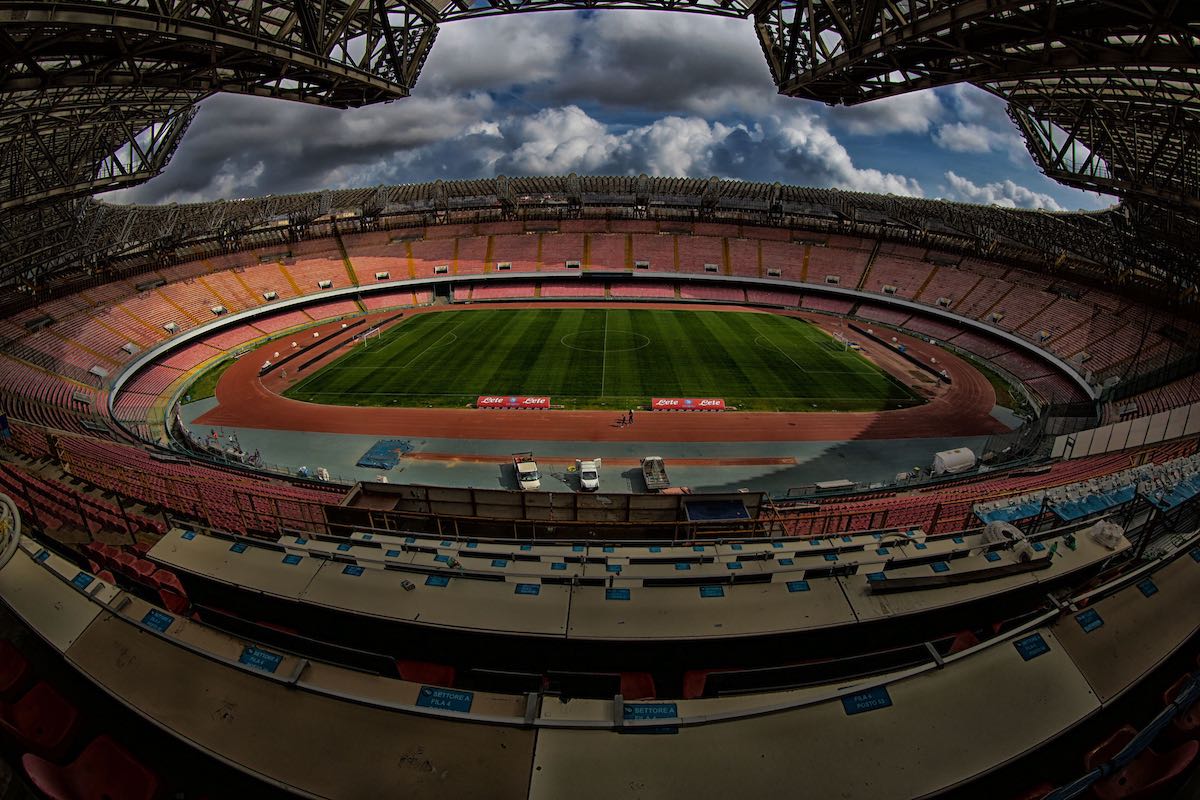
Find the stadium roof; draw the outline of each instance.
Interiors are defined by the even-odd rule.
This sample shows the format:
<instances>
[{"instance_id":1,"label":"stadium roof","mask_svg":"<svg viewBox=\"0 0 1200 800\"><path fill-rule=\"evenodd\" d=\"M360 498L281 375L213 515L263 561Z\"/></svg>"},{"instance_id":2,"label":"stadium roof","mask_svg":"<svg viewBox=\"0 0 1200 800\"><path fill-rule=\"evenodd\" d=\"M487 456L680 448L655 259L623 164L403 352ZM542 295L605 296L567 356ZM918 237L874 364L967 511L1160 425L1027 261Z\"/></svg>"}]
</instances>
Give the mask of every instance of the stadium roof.
<instances>
[{"instance_id":1,"label":"stadium roof","mask_svg":"<svg viewBox=\"0 0 1200 800\"><path fill-rule=\"evenodd\" d=\"M1113 193L1128 201L1123 216L1105 216L1105 252L1076 239L1025 239L1107 262L1116 270L1146 271L1193 282L1200 194L1197 32L1200 4L1171 0L774 0L447 0L325 0L321 3L290 0L61 0L0 0L0 286L40 286L60 275L100 268L129 252L179 241L178 224L194 231L206 217L228 226L229 203L195 210L119 210L89 202L89 195L147 180L165 167L189 124L197 102L215 92L238 92L338 107L359 106L408 96L443 22L473 17L567 8L644 8L752 18L781 93L833 103L851 103L966 80L1004 97L1037 163L1050 175L1070 185ZM921 229L944 224L940 218L968 219L991 242L1007 236L1018 214L937 209L914 202L909 212L888 212ZM736 196L771 207L771 192L730 182L670 183L654 183L659 197L700 195L699 210L712 210ZM897 203L841 193L840 218L858 220L872 205ZM502 180L486 192L508 214L521 208L520 191ZM296 212L297 197L251 202L256 220L275 205ZM173 222L162 232L140 232L144 220L165 217ZM391 199L409 189L365 190ZM448 184L427 191L455 194ZM569 183L562 192L571 202L574 190Z\"/></svg>"}]
</instances>

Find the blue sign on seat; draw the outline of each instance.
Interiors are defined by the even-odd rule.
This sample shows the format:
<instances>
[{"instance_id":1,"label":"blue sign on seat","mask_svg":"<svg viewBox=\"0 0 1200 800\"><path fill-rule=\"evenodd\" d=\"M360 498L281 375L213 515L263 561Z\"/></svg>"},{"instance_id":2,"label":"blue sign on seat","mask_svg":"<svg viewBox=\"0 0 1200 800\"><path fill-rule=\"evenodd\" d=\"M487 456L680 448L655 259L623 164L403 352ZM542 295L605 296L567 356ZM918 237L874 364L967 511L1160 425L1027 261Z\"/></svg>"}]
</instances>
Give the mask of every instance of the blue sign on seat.
<instances>
[{"instance_id":1,"label":"blue sign on seat","mask_svg":"<svg viewBox=\"0 0 1200 800\"><path fill-rule=\"evenodd\" d=\"M650 547L649 548L649 552L654 553L660 553L662 549L660 546L652 546Z\"/></svg>"},{"instance_id":2,"label":"blue sign on seat","mask_svg":"<svg viewBox=\"0 0 1200 800\"><path fill-rule=\"evenodd\" d=\"M919 550L923 550L927 549L927 545L922 542L916 542L914 545L915 549Z\"/></svg>"},{"instance_id":3,"label":"blue sign on seat","mask_svg":"<svg viewBox=\"0 0 1200 800\"><path fill-rule=\"evenodd\" d=\"M182 538L189 541L194 540L197 534L193 531L189 530L182 533Z\"/></svg>"},{"instance_id":4,"label":"blue sign on seat","mask_svg":"<svg viewBox=\"0 0 1200 800\"><path fill-rule=\"evenodd\" d=\"M939 561L931 564L932 571L936 573L941 573L946 572L950 570L950 565L943 561Z\"/></svg>"},{"instance_id":5,"label":"blue sign on seat","mask_svg":"<svg viewBox=\"0 0 1200 800\"><path fill-rule=\"evenodd\" d=\"M494 568L506 568L509 562L505 559L493 559L491 562L491 566Z\"/></svg>"},{"instance_id":6,"label":"blue sign on seat","mask_svg":"<svg viewBox=\"0 0 1200 800\"><path fill-rule=\"evenodd\" d=\"M612 546L605 546L602 548L602 552L607 553L611 553L615 552L615 548Z\"/></svg>"},{"instance_id":7,"label":"blue sign on seat","mask_svg":"<svg viewBox=\"0 0 1200 800\"><path fill-rule=\"evenodd\" d=\"M246 543L239 542L232 545L229 549L232 552L239 554L245 552L248 546Z\"/></svg>"},{"instance_id":8,"label":"blue sign on seat","mask_svg":"<svg viewBox=\"0 0 1200 800\"><path fill-rule=\"evenodd\" d=\"M345 543L338 545L336 549L342 552L347 552L352 549L352 545Z\"/></svg>"},{"instance_id":9,"label":"blue sign on seat","mask_svg":"<svg viewBox=\"0 0 1200 800\"><path fill-rule=\"evenodd\" d=\"M613 588L605 590L605 600L630 601L630 589L626 588Z\"/></svg>"},{"instance_id":10,"label":"blue sign on seat","mask_svg":"<svg viewBox=\"0 0 1200 800\"><path fill-rule=\"evenodd\" d=\"M282 563L286 565L297 565L302 562L302 557L297 554L286 554L282 560Z\"/></svg>"},{"instance_id":11,"label":"blue sign on seat","mask_svg":"<svg viewBox=\"0 0 1200 800\"><path fill-rule=\"evenodd\" d=\"M828 553L824 555L824 560L830 562L835 562L839 560L837 554L832 553Z\"/></svg>"},{"instance_id":12,"label":"blue sign on seat","mask_svg":"<svg viewBox=\"0 0 1200 800\"><path fill-rule=\"evenodd\" d=\"M696 552L703 552L705 548L704 547L703 545L695 545L691 548Z\"/></svg>"},{"instance_id":13,"label":"blue sign on seat","mask_svg":"<svg viewBox=\"0 0 1200 800\"><path fill-rule=\"evenodd\" d=\"M677 571L686 571L691 569L691 564L687 563L678 562L674 564L674 569Z\"/></svg>"},{"instance_id":14,"label":"blue sign on seat","mask_svg":"<svg viewBox=\"0 0 1200 800\"><path fill-rule=\"evenodd\" d=\"M1032 549L1037 552L1042 552L1046 550L1046 545L1042 542L1034 542L1032 545Z\"/></svg>"},{"instance_id":15,"label":"blue sign on seat","mask_svg":"<svg viewBox=\"0 0 1200 800\"><path fill-rule=\"evenodd\" d=\"M519 549L522 551L528 551L532 550L532 546L530 545L521 545Z\"/></svg>"},{"instance_id":16,"label":"blue sign on seat","mask_svg":"<svg viewBox=\"0 0 1200 800\"><path fill-rule=\"evenodd\" d=\"M606 567L606 572L611 573L621 573L622 569L621 565L615 564L607 564Z\"/></svg>"},{"instance_id":17,"label":"blue sign on seat","mask_svg":"<svg viewBox=\"0 0 1200 800\"><path fill-rule=\"evenodd\" d=\"M726 564L728 570L741 570L743 567L742 563L737 561L733 561Z\"/></svg>"},{"instance_id":18,"label":"blue sign on seat","mask_svg":"<svg viewBox=\"0 0 1200 800\"><path fill-rule=\"evenodd\" d=\"M771 545L773 549L782 549L784 545L780 542L772 542Z\"/></svg>"},{"instance_id":19,"label":"blue sign on seat","mask_svg":"<svg viewBox=\"0 0 1200 800\"><path fill-rule=\"evenodd\" d=\"M81 571L72 579L71 583L77 588L84 589L91 584L94 579L92 575Z\"/></svg>"},{"instance_id":20,"label":"blue sign on seat","mask_svg":"<svg viewBox=\"0 0 1200 800\"><path fill-rule=\"evenodd\" d=\"M721 586L700 586L700 598L719 598L725 596L724 588Z\"/></svg>"},{"instance_id":21,"label":"blue sign on seat","mask_svg":"<svg viewBox=\"0 0 1200 800\"><path fill-rule=\"evenodd\" d=\"M1194 561L1200 564L1200 546L1194 548L1189 552Z\"/></svg>"},{"instance_id":22,"label":"blue sign on seat","mask_svg":"<svg viewBox=\"0 0 1200 800\"><path fill-rule=\"evenodd\" d=\"M871 689L842 697L842 703L846 714L851 715L878 710L892 706L892 701L886 687L880 686Z\"/></svg>"},{"instance_id":23,"label":"blue sign on seat","mask_svg":"<svg viewBox=\"0 0 1200 800\"><path fill-rule=\"evenodd\" d=\"M442 540L439 545L442 548L448 548L452 546L452 542L448 540Z\"/></svg>"},{"instance_id":24,"label":"blue sign on seat","mask_svg":"<svg viewBox=\"0 0 1200 800\"><path fill-rule=\"evenodd\" d=\"M540 584L522 583L517 583L514 593L519 595L534 596L538 596L540 593Z\"/></svg>"},{"instance_id":25,"label":"blue sign on seat","mask_svg":"<svg viewBox=\"0 0 1200 800\"><path fill-rule=\"evenodd\" d=\"M552 570L557 571L565 571L568 565L564 562L555 562L550 565Z\"/></svg>"},{"instance_id":26,"label":"blue sign on seat","mask_svg":"<svg viewBox=\"0 0 1200 800\"><path fill-rule=\"evenodd\" d=\"M309 539L303 538L297 538L295 543L299 546L307 545Z\"/></svg>"},{"instance_id":27,"label":"blue sign on seat","mask_svg":"<svg viewBox=\"0 0 1200 800\"><path fill-rule=\"evenodd\" d=\"M243 650L239 658L239 662L244 664L269 673L274 673L282 661L282 656L248 644Z\"/></svg>"},{"instance_id":28,"label":"blue sign on seat","mask_svg":"<svg viewBox=\"0 0 1200 800\"><path fill-rule=\"evenodd\" d=\"M581 545L573 545L572 547L572 551L575 552L583 552L585 549L585 547Z\"/></svg>"},{"instance_id":29,"label":"blue sign on seat","mask_svg":"<svg viewBox=\"0 0 1200 800\"><path fill-rule=\"evenodd\" d=\"M1013 641L1013 645L1022 658L1027 661L1049 652L1050 648L1040 633L1034 633Z\"/></svg>"},{"instance_id":30,"label":"blue sign on seat","mask_svg":"<svg viewBox=\"0 0 1200 800\"><path fill-rule=\"evenodd\" d=\"M1104 622L1096 609L1088 609L1075 615L1075 619L1085 633L1089 633L1103 626Z\"/></svg>"},{"instance_id":31,"label":"blue sign on seat","mask_svg":"<svg viewBox=\"0 0 1200 800\"><path fill-rule=\"evenodd\" d=\"M355 577L361 576L364 571L364 567L357 565L345 565L342 571L343 574Z\"/></svg>"},{"instance_id":32,"label":"blue sign on seat","mask_svg":"<svg viewBox=\"0 0 1200 800\"><path fill-rule=\"evenodd\" d=\"M733 544L732 546L731 544L731 549L735 551L742 551L744 547L740 544Z\"/></svg>"},{"instance_id":33,"label":"blue sign on seat","mask_svg":"<svg viewBox=\"0 0 1200 800\"><path fill-rule=\"evenodd\" d=\"M1158 592L1158 588L1153 579L1148 577L1144 579L1137 584L1137 587L1147 599Z\"/></svg>"},{"instance_id":34,"label":"blue sign on seat","mask_svg":"<svg viewBox=\"0 0 1200 800\"><path fill-rule=\"evenodd\" d=\"M447 587L450 580L449 576L438 575L429 575L424 582L426 586L435 587Z\"/></svg>"},{"instance_id":35,"label":"blue sign on seat","mask_svg":"<svg viewBox=\"0 0 1200 800\"><path fill-rule=\"evenodd\" d=\"M416 542L416 541L415 537L411 536L409 536L404 539L405 544L412 544Z\"/></svg>"},{"instance_id":36,"label":"blue sign on seat","mask_svg":"<svg viewBox=\"0 0 1200 800\"><path fill-rule=\"evenodd\" d=\"M785 584L789 592L806 592L810 590L810 586L808 580L797 580L793 581L789 581Z\"/></svg>"},{"instance_id":37,"label":"blue sign on seat","mask_svg":"<svg viewBox=\"0 0 1200 800\"><path fill-rule=\"evenodd\" d=\"M952 542L956 544L963 544L964 542L964 538L960 536L957 536L952 538Z\"/></svg>"},{"instance_id":38,"label":"blue sign on seat","mask_svg":"<svg viewBox=\"0 0 1200 800\"><path fill-rule=\"evenodd\" d=\"M984 555L986 561L990 562L994 562L999 561L1001 557L1000 557L999 553L993 552L989 552Z\"/></svg>"},{"instance_id":39,"label":"blue sign on seat","mask_svg":"<svg viewBox=\"0 0 1200 800\"><path fill-rule=\"evenodd\" d=\"M445 563L449 563L449 556L444 554L439 554L434 557L434 562Z\"/></svg>"},{"instance_id":40,"label":"blue sign on seat","mask_svg":"<svg viewBox=\"0 0 1200 800\"><path fill-rule=\"evenodd\" d=\"M165 633L170 626L175 621L173 617L157 609L150 609L141 620L142 624L152 629Z\"/></svg>"},{"instance_id":41,"label":"blue sign on seat","mask_svg":"<svg viewBox=\"0 0 1200 800\"><path fill-rule=\"evenodd\" d=\"M41 549L34 557L35 562L39 563L43 563L49 558L50 552L45 549Z\"/></svg>"},{"instance_id":42,"label":"blue sign on seat","mask_svg":"<svg viewBox=\"0 0 1200 800\"><path fill-rule=\"evenodd\" d=\"M678 718L678 709L676 703L623 703L623 718L627 721L663 720L674 720ZM622 729L623 733L649 734L674 734L678 732L678 727L674 725L653 726L637 727Z\"/></svg>"},{"instance_id":43,"label":"blue sign on seat","mask_svg":"<svg viewBox=\"0 0 1200 800\"><path fill-rule=\"evenodd\" d=\"M871 572L866 575L868 582L877 582L881 581L886 580L887 576L885 572Z\"/></svg>"},{"instance_id":44,"label":"blue sign on seat","mask_svg":"<svg viewBox=\"0 0 1200 800\"><path fill-rule=\"evenodd\" d=\"M396 558L402 555L400 550L390 549L386 551L385 556L389 558Z\"/></svg>"},{"instance_id":45,"label":"blue sign on seat","mask_svg":"<svg viewBox=\"0 0 1200 800\"><path fill-rule=\"evenodd\" d=\"M890 551L887 547L881 547L876 549L876 554L882 556L888 555Z\"/></svg>"},{"instance_id":46,"label":"blue sign on seat","mask_svg":"<svg viewBox=\"0 0 1200 800\"><path fill-rule=\"evenodd\" d=\"M777 563L783 566L794 566L794 558L780 558Z\"/></svg>"},{"instance_id":47,"label":"blue sign on seat","mask_svg":"<svg viewBox=\"0 0 1200 800\"><path fill-rule=\"evenodd\" d=\"M468 541L465 548L472 549L476 549L478 546L478 542L472 541Z\"/></svg>"},{"instance_id":48,"label":"blue sign on seat","mask_svg":"<svg viewBox=\"0 0 1200 800\"><path fill-rule=\"evenodd\" d=\"M464 713L469 713L473 702L473 693L469 691L456 690L438 687L422 686L418 693L417 706Z\"/></svg>"}]
</instances>

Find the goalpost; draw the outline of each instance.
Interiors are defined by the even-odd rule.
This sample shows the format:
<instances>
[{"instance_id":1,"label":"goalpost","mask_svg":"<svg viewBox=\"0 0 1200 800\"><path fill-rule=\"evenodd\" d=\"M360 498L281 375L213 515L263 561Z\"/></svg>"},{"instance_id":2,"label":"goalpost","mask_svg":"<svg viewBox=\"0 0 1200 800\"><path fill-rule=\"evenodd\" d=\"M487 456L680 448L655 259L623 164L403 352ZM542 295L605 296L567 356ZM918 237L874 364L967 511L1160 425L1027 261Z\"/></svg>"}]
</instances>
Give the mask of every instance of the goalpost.
<instances>
[{"instance_id":1,"label":"goalpost","mask_svg":"<svg viewBox=\"0 0 1200 800\"><path fill-rule=\"evenodd\" d=\"M377 327L368 330L359 335L360 344L362 345L363 349L370 349L370 340L373 338L378 339L381 333L381 329Z\"/></svg>"}]
</instances>

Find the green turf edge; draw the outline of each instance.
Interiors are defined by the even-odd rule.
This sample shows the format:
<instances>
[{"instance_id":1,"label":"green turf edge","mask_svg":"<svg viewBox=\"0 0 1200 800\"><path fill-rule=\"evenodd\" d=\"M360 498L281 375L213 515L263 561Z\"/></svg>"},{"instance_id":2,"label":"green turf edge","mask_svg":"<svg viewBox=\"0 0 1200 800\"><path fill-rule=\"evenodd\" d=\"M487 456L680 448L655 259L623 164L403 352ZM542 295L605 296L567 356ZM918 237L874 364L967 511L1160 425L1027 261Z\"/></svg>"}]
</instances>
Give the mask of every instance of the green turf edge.
<instances>
[{"instance_id":1,"label":"green turf edge","mask_svg":"<svg viewBox=\"0 0 1200 800\"><path fill-rule=\"evenodd\" d=\"M214 396L216 386L225 371L236 362L236 358L229 358L207 369L189 385L183 396L183 403L188 403L206 399Z\"/></svg>"},{"instance_id":2,"label":"green turf edge","mask_svg":"<svg viewBox=\"0 0 1200 800\"><path fill-rule=\"evenodd\" d=\"M723 394L728 405L741 410L754 411L794 411L807 412L892 410L920 405L927 401L889 373L860 355L861 361L881 377L893 394L890 398L881 397L863 398L860 403L840 397L835 403L824 397L765 398ZM358 355L356 351L344 355L286 391L283 396L307 402L355 407L404 407L467 408L473 406L477 393L422 395L415 394L388 398L364 398L358 401L347 401L338 391L311 391L310 386L323 383L321 374L326 368L335 366ZM607 394L601 399L595 396L574 396L556 393L551 396L555 406L570 410L612 410L616 412L643 406L649 399L649 395L620 396ZM647 312L664 311L659 321L673 319L667 314L688 313L687 308L677 310L633 309ZM818 336L832 338L827 332L807 321L789 318L806 326ZM597 307L581 307L581 310L605 310ZM529 311L547 311L551 309L525 309ZM710 396L722 396L719 391Z\"/></svg>"}]
</instances>

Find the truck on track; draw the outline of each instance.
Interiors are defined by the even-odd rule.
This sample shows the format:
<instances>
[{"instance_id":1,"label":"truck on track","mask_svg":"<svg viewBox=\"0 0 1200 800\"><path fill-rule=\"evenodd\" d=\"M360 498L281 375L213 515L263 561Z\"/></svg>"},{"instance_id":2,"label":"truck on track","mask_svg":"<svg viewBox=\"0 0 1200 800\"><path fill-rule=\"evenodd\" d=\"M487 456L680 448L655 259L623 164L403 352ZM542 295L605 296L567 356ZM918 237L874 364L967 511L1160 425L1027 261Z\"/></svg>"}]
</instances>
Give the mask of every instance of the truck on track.
<instances>
[{"instance_id":1,"label":"truck on track","mask_svg":"<svg viewBox=\"0 0 1200 800\"><path fill-rule=\"evenodd\" d=\"M663 458L656 456L641 458L642 473L647 490L651 492L660 492L670 488L670 483Z\"/></svg>"},{"instance_id":2,"label":"truck on track","mask_svg":"<svg viewBox=\"0 0 1200 800\"><path fill-rule=\"evenodd\" d=\"M598 458L590 460L576 460L576 470L579 480L580 491L587 492L594 492L598 491L599 485L599 474L602 464L602 459Z\"/></svg>"},{"instance_id":3,"label":"truck on track","mask_svg":"<svg viewBox=\"0 0 1200 800\"><path fill-rule=\"evenodd\" d=\"M540 474L532 451L513 453L513 465L519 487L522 491L534 491L540 489Z\"/></svg>"}]
</instances>

